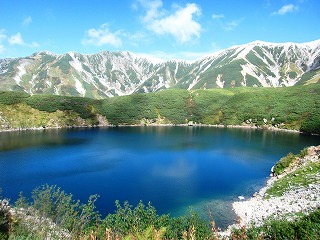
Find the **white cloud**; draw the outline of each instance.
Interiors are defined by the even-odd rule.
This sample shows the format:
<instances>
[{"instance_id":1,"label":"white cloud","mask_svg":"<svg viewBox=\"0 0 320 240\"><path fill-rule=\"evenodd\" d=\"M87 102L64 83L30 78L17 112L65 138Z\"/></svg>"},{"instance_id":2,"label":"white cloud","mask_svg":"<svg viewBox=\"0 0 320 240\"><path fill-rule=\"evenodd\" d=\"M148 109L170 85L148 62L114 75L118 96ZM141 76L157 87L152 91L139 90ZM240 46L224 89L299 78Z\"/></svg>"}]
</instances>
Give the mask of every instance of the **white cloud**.
<instances>
[{"instance_id":1,"label":"white cloud","mask_svg":"<svg viewBox=\"0 0 320 240\"><path fill-rule=\"evenodd\" d=\"M25 44L20 33L18 33L14 35L9 38L8 41L10 45L25 45Z\"/></svg>"},{"instance_id":2,"label":"white cloud","mask_svg":"<svg viewBox=\"0 0 320 240\"><path fill-rule=\"evenodd\" d=\"M298 6L296 6L292 4L287 4L289 5L285 5L279 9L279 10L272 13L272 15L283 15L287 13L296 11L298 10Z\"/></svg>"},{"instance_id":3,"label":"white cloud","mask_svg":"<svg viewBox=\"0 0 320 240\"><path fill-rule=\"evenodd\" d=\"M24 18L22 24L23 26L27 26L31 24L32 20L31 16L28 16Z\"/></svg>"},{"instance_id":4,"label":"white cloud","mask_svg":"<svg viewBox=\"0 0 320 240\"><path fill-rule=\"evenodd\" d=\"M31 44L28 44L26 45L33 48L41 46L36 42L32 42Z\"/></svg>"},{"instance_id":5,"label":"white cloud","mask_svg":"<svg viewBox=\"0 0 320 240\"><path fill-rule=\"evenodd\" d=\"M241 22L244 19L237 19L239 20L235 20L228 22L224 23L222 26L225 31L231 31L235 29Z\"/></svg>"},{"instance_id":6,"label":"white cloud","mask_svg":"<svg viewBox=\"0 0 320 240\"><path fill-rule=\"evenodd\" d=\"M5 49L3 45L0 43L0 54L4 53Z\"/></svg>"},{"instance_id":7,"label":"white cloud","mask_svg":"<svg viewBox=\"0 0 320 240\"><path fill-rule=\"evenodd\" d=\"M115 47L119 47L122 45L122 41L120 37L119 36L121 32L122 31L118 31L114 33L112 33L109 29L109 28L108 24L103 24L97 29L93 28L89 29L86 33L87 37L86 38L82 40L82 44L85 45L92 45L97 46L110 45Z\"/></svg>"},{"instance_id":8,"label":"white cloud","mask_svg":"<svg viewBox=\"0 0 320 240\"><path fill-rule=\"evenodd\" d=\"M182 7L175 5L175 11L169 15L162 7L162 0L157 0L151 1L141 0L140 2L143 7L147 9L147 13L143 18L143 22L149 30L159 35L163 35L167 34L171 35L175 38L177 42L181 43L185 43L191 41L195 37L199 38L202 29L200 24L195 20L194 21L194 16L198 16L201 15L201 10L199 6L193 3L192 4L188 4L184 7Z\"/></svg>"},{"instance_id":9,"label":"white cloud","mask_svg":"<svg viewBox=\"0 0 320 240\"><path fill-rule=\"evenodd\" d=\"M4 48L3 42L7 37L4 32L6 31L4 29L0 29L0 54L4 52L5 50L5 46Z\"/></svg>"},{"instance_id":10,"label":"white cloud","mask_svg":"<svg viewBox=\"0 0 320 240\"><path fill-rule=\"evenodd\" d=\"M4 53L4 52L9 50L7 49L10 49L9 45L12 46L16 45L26 47L32 48L39 47L39 44L35 42L30 43L26 43L23 39L21 33L19 32L9 37L5 32L5 29L0 29L0 54Z\"/></svg>"},{"instance_id":11,"label":"white cloud","mask_svg":"<svg viewBox=\"0 0 320 240\"><path fill-rule=\"evenodd\" d=\"M12 36L8 38L8 43L11 45L17 45L29 47L33 48L38 47L39 47L39 44L35 42L30 43L26 43L23 39L20 32L16 33L18 34L12 35Z\"/></svg>"},{"instance_id":12,"label":"white cloud","mask_svg":"<svg viewBox=\"0 0 320 240\"><path fill-rule=\"evenodd\" d=\"M225 17L223 14L212 14L212 18L215 19L221 19Z\"/></svg>"},{"instance_id":13,"label":"white cloud","mask_svg":"<svg viewBox=\"0 0 320 240\"><path fill-rule=\"evenodd\" d=\"M163 5L161 0L156 0L152 1L146 0L141 0L140 3L147 9L147 13L144 17L143 20L146 22L153 21L153 20L161 17L165 14L164 11L165 10L160 9L162 6Z\"/></svg>"},{"instance_id":14,"label":"white cloud","mask_svg":"<svg viewBox=\"0 0 320 240\"><path fill-rule=\"evenodd\" d=\"M143 32L137 32L132 34L128 33L123 33L123 36L126 40L132 46L137 47L144 44L148 44L150 43L150 39L148 35Z\"/></svg>"},{"instance_id":15,"label":"white cloud","mask_svg":"<svg viewBox=\"0 0 320 240\"><path fill-rule=\"evenodd\" d=\"M226 22L227 21L223 21L221 20L225 18L226 17L222 14L212 14L212 18L216 20L220 23L222 29L226 31L231 31L233 30L240 25L240 23L245 19L241 18L243 19L238 19Z\"/></svg>"}]
</instances>

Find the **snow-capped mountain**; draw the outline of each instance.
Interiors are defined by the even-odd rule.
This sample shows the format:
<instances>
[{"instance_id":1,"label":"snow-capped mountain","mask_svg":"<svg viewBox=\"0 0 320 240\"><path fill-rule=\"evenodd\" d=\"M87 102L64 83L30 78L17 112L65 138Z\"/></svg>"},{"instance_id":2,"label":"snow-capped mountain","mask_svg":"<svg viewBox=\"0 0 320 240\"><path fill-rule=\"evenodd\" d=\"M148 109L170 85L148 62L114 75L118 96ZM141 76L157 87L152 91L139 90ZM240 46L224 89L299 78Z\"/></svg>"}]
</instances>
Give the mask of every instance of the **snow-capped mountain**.
<instances>
[{"instance_id":1,"label":"snow-capped mountain","mask_svg":"<svg viewBox=\"0 0 320 240\"><path fill-rule=\"evenodd\" d=\"M25 58L7 59L0 59L0 90L22 90L31 94L42 93L102 98L109 96L127 95L137 92L151 92L173 87L187 89L228 88L238 86L276 87L317 82L320 78L320 40L299 44L293 43L272 43L257 41L223 50L193 61L172 60L168 61L154 59L129 52L110 52L106 51L95 54L87 55L71 52L59 55L48 52L39 52Z\"/></svg>"}]
</instances>

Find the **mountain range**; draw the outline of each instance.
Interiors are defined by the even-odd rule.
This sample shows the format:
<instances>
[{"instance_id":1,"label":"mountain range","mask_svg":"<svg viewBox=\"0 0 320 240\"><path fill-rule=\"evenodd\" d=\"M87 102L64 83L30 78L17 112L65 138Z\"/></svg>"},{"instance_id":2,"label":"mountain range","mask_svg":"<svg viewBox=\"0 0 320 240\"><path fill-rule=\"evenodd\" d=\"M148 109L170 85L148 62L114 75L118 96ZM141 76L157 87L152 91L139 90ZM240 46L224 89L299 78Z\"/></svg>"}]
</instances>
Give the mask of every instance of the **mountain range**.
<instances>
[{"instance_id":1,"label":"mountain range","mask_svg":"<svg viewBox=\"0 0 320 240\"><path fill-rule=\"evenodd\" d=\"M32 94L51 94L97 98L101 98L125 95L139 92L147 93L169 88L194 89L229 88L241 86L260 87L281 87L314 83L320 80L320 40L304 43L272 43L257 41L242 45L236 46L217 52L208 55L192 61L178 60L162 60L144 56L127 51L117 52L104 51L96 54L83 54L72 52L58 55L47 51L39 52L27 57L7 59L0 59L0 90L9 90L22 91Z\"/></svg>"}]
</instances>

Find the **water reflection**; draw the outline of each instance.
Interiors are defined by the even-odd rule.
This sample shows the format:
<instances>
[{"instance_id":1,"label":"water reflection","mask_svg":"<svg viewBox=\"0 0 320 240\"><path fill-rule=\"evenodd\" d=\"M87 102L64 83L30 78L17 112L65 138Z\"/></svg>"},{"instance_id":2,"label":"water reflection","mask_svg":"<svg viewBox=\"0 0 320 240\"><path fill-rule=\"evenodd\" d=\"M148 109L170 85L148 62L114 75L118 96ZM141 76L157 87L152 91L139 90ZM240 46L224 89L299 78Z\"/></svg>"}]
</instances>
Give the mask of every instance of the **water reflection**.
<instances>
[{"instance_id":1,"label":"water reflection","mask_svg":"<svg viewBox=\"0 0 320 240\"><path fill-rule=\"evenodd\" d=\"M168 164L158 165L154 166L153 173L156 176L160 176L172 178L190 178L196 171L196 165L185 159L180 158Z\"/></svg>"},{"instance_id":2,"label":"water reflection","mask_svg":"<svg viewBox=\"0 0 320 240\"><path fill-rule=\"evenodd\" d=\"M0 151L8 151L33 147L38 146L55 147L61 145L61 146L82 144L85 143L85 139L77 138L67 138L62 134L63 130L51 130L35 131L29 130L31 131L20 131L6 132L0 133Z\"/></svg>"}]
</instances>

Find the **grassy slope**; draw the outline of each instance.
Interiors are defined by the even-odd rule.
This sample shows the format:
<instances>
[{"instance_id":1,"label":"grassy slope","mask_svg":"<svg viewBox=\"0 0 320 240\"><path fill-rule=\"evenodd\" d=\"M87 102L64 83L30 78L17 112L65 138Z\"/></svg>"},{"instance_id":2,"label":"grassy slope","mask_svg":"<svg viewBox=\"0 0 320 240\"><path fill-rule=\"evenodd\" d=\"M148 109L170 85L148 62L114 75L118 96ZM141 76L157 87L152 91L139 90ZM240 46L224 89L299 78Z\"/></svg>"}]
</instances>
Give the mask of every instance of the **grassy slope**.
<instances>
[{"instance_id":1,"label":"grassy slope","mask_svg":"<svg viewBox=\"0 0 320 240\"><path fill-rule=\"evenodd\" d=\"M282 174L283 176L278 179L268 188L266 192L268 197L273 196L281 196L287 191L291 189L296 189L300 187L306 187L310 184L320 184L319 172L320 174L320 162L315 160L311 161L309 157L307 160L304 160L305 157L310 155L308 148L304 148L306 149L301 150L299 154L294 155L290 153L286 156L282 158L275 164L274 168L274 172L277 176ZM317 157L314 158L317 159Z\"/></svg>"},{"instance_id":2,"label":"grassy slope","mask_svg":"<svg viewBox=\"0 0 320 240\"><path fill-rule=\"evenodd\" d=\"M257 126L274 126L282 128L301 130L307 132L320 133L320 84L312 84L307 86L280 88L243 88L200 90L192 91L173 89L147 94L135 94L127 96L109 98L102 100L95 100L88 98L58 96L54 95L36 95L30 96L24 93L12 92L0 92L0 129L6 128L52 126L52 122L56 125L63 126L78 125L82 117L88 125L98 124L96 114L103 114L112 125L161 123L184 124L190 121L203 124L240 125L244 123ZM61 119L65 118L65 121L57 122L56 118ZM15 118L16 114L19 114L19 118Z\"/></svg>"}]
</instances>

